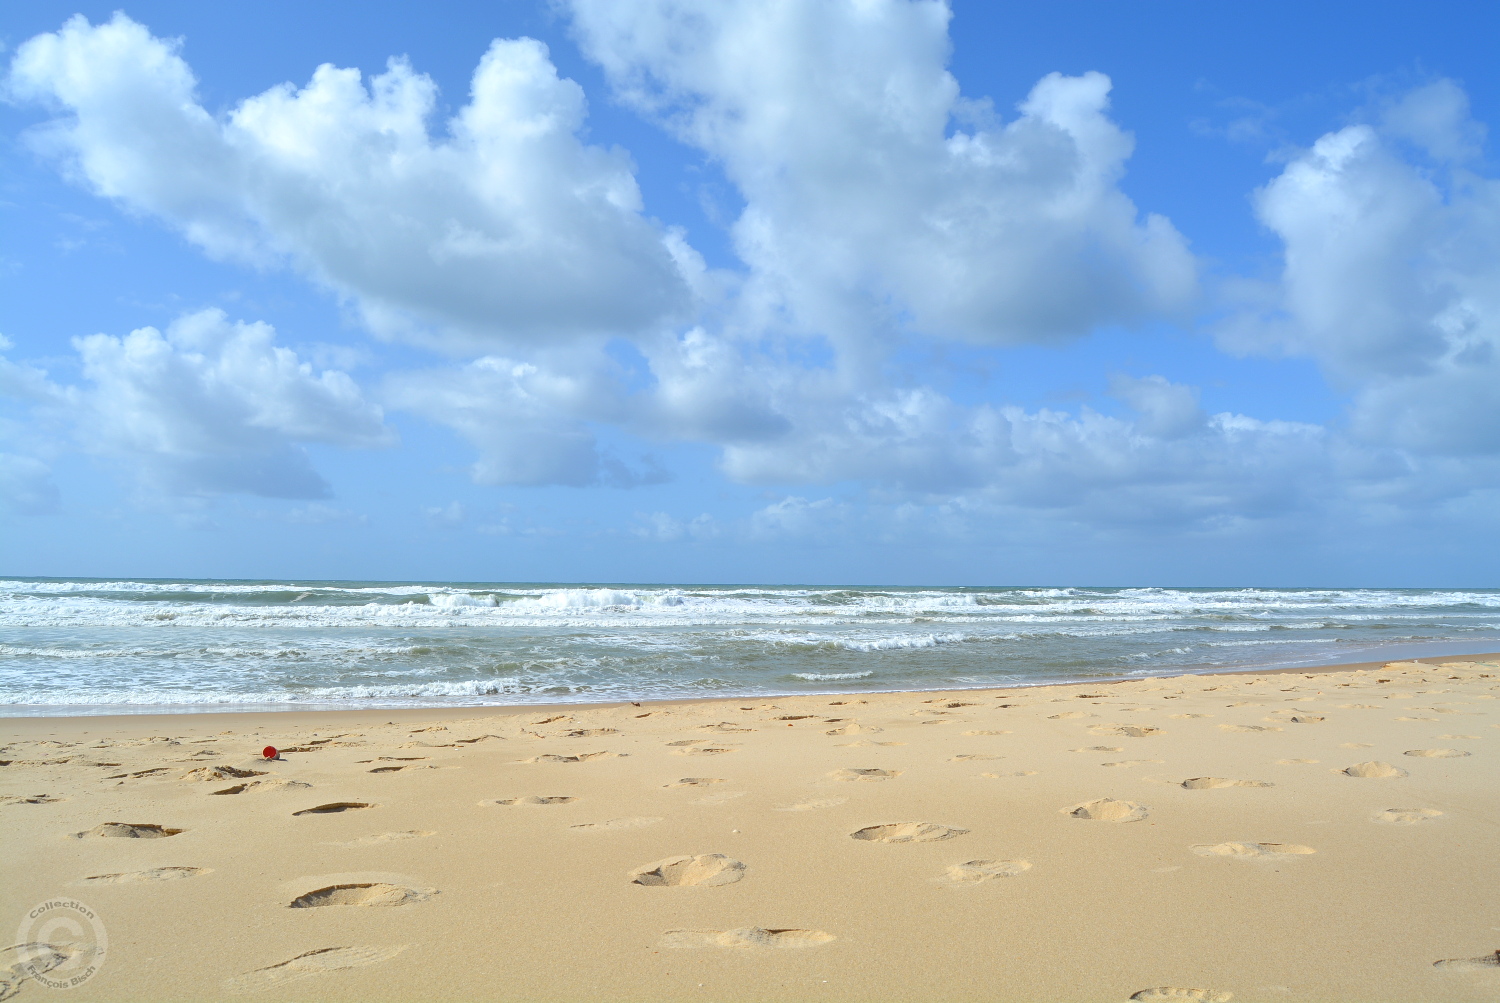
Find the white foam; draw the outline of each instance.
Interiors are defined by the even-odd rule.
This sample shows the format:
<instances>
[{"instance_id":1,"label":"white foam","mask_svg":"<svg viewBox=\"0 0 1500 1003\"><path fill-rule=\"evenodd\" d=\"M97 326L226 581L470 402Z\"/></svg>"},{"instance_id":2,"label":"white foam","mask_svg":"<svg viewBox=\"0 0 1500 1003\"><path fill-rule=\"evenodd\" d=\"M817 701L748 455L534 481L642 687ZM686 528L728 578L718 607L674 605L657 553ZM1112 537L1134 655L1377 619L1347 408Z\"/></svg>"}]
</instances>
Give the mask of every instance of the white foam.
<instances>
[{"instance_id":1,"label":"white foam","mask_svg":"<svg viewBox=\"0 0 1500 1003\"><path fill-rule=\"evenodd\" d=\"M901 635L870 640L842 639L838 642L840 646L848 650L866 652L906 649L930 648L942 644L960 642L967 639L959 635L940 636L933 634Z\"/></svg>"},{"instance_id":2,"label":"white foam","mask_svg":"<svg viewBox=\"0 0 1500 1003\"><path fill-rule=\"evenodd\" d=\"M1497 650L1488 637L1500 637L1500 591L1029 588L1025 589L855 589L743 587L490 585L481 583L0 581L0 702L10 706L297 705L352 705L546 701L768 692L773 681L788 688L871 679L896 688L1008 684L1056 678L1087 666L1138 665L1144 673L1285 661L1311 664L1358 652L1368 661L1383 644L1407 641L1406 658L1420 645L1462 640L1469 650Z\"/></svg>"},{"instance_id":3,"label":"white foam","mask_svg":"<svg viewBox=\"0 0 1500 1003\"><path fill-rule=\"evenodd\" d=\"M428 597L431 605L441 608L478 607L494 607L498 605L498 601L494 595L476 595L464 593L431 593Z\"/></svg>"},{"instance_id":4,"label":"white foam","mask_svg":"<svg viewBox=\"0 0 1500 1003\"><path fill-rule=\"evenodd\" d=\"M873 671L864 671L862 672L836 673L827 673L807 672L791 673L794 677L814 682L850 680L868 678L874 675Z\"/></svg>"},{"instance_id":5,"label":"white foam","mask_svg":"<svg viewBox=\"0 0 1500 1003\"><path fill-rule=\"evenodd\" d=\"M567 608L637 607L643 605L641 600L636 594L609 589L564 589L550 591L536 597L519 600L517 605L530 604L547 607Z\"/></svg>"},{"instance_id":6,"label":"white foam","mask_svg":"<svg viewBox=\"0 0 1500 1003\"><path fill-rule=\"evenodd\" d=\"M234 692L181 689L60 689L0 691L0 705L17 706L55 705L72 706L123 706L180 705L184 706L338 704L372 701L418 701L436 698L498 696L520 693L523 688L517 678L496 678L444 682L309 688L293 692L279 690Z\"/></svg>"}]
</instances>

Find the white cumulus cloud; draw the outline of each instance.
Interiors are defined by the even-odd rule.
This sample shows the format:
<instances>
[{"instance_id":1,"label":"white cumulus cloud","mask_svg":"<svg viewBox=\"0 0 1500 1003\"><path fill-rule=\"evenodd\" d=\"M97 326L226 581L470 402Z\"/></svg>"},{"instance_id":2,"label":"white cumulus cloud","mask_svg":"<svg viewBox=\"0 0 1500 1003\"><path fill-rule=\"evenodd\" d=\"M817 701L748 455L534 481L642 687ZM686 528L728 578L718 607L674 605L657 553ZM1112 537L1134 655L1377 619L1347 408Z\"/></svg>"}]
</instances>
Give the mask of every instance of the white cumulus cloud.
<instances>
[{"instance_id":1,"label":"white cumulus cloud","mask_svg":"<svg viewBox=\"0 0 1500 1003\"><path fill-rule=\"evenodd\" d=\"M1318 359L1333 380L1354 393L1350 431L1362 441L1399 447L1418 455L1500 454L1500 180L1481 174L1474 160L1483 129L1469 118L1465 94L1451 81L1440 81L1406 94L1373 123L1351 125L1321 137L1256 194L1256 212L1285 245L1281 282L1252 290L1260 302L1231 320L1220 333L1221 342L1234 351L1302 354Z\"/></svg>"},{"instance_id":2,"label":"white cumulus cloud","mask_svg":"<svg viewBox=\"0 0 1500 1003\"><path fill-rule=\"evenodd\" d=\"M585 52L603 66L620 95L717 161L746 202L733 230L736 248L751 270L746 295L766 320L785 313L793 330L840 338L846 351L885 326L986 343L1045 341L1082 334L1099 325L1182 312L1196 293L1195 264L1182 237L1163 216L1140 215L1117 185L1134 143L1107 115L1110 80L1100 73L1042 78L1008 123L982 111L966 131L961 120L978 106L961 98L957 81L947 71L949 10L944 3L901 0L731 0L704 6L664 0L571 0L577 34Z\"/></svg>"},{"instance_id":3,"label":"white cumulus cloud","mask_svg":"<svg viewBox=\"0 0 1500 1003\"><path fill-rule=\"evenodd\" d=\"M684 309L691 298L682 269L695 267L692 251L642 217L640 197L626 153L580 142L586 104L580 86L558 76L544 45L531 39L495 40L474 72L470 99L436 136L428 130L438 95L432 80L398 59L366 82L357 70L321 65L304 87L281 84L216 117L198 103L193 73L174 42L153 37L146 28L120 13L99 26L74 16L60 31L36 36L17 48L7 84L14 99L51 106L59 117L33 134L39 145L65 159L69 170L95 192L170 223L211 254L261 263L283 260L352 301L372 329L384 335L424 339L455 348L623 333L649 328Z\"/></svg>"},{"instance_id":4,"label":"white cumulus cloud","mask_svg":"<svg viewBox=\"0 0 1500 1003\"><path fill-rule=\"evenodd\" d=\"M274 331L268 324L230 322L220 310L207 310L181 317L164 332L147 326L120 337L100 334L74 339L88 386L67 389L83 448L130 467L149 488L172 494L203 495L236 492L272 497L313 498L328 494L328 486L313 469L301 444L324 443L347 447L383 446L393 442L379 407L366 400L350 376L337 370L316 371L289 349L274 344Z\"/></svg>"}]
</instances>

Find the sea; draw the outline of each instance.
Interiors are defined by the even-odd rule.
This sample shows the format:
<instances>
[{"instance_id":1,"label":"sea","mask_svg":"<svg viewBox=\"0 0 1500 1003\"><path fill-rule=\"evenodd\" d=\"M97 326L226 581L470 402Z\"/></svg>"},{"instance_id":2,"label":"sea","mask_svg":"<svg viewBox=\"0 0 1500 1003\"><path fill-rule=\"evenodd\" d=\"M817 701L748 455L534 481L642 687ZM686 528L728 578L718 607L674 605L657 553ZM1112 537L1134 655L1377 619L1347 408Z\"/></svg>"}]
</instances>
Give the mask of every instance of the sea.
<instances>
[{"instance_id":1,"label":"sea","mask_svg":"<svg viewBox=\"0 0 1500 1003\"><path fill-rule=\"evenodd\" d=\"M337 581L31 579L0 581L0 716L548 704L677 698L973 688L1323 664L1500 651L1500 590L1008 587L899 588Z\"/></svg>"}]
</instances>

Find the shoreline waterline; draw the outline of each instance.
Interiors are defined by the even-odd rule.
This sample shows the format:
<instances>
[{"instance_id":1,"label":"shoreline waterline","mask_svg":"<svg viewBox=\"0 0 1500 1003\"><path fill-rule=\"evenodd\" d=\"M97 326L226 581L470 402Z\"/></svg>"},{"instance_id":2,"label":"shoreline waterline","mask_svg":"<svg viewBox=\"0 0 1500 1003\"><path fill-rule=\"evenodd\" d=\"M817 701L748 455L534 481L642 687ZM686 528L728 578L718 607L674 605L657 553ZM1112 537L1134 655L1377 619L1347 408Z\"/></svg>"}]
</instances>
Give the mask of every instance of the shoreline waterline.
<instances>
[{"instance_id":1,"label":"shoreline waterline","mask_svg":"<svg viewBox=\"0 0 1500 1003\"><path fill-rule=\"evenodd\" d=\"M1301 666L1290 665L1193 672L1170 672L1142 675L1049 680L1006 685L876 690L799 691L782 693L720 694L708 696L632 700L465 704L326 706L213 707L164 705L116 708L72 707L37 707L33 713L11 713L26 707L0 707L0 721L30 733L46 722L87 722L97 727L119 726L155 717L175 717L210 725L214 719L237 720L263 717L286 726L333 720L354 721L376 716L407 722L468 719L484 714L578 712L625 706L656 707L689 706L740 700L767 700L833 696L852 697L977 693L1085 685L1109 686L1151 680L1260 675L1318 675L1379 669L1396 662L1438 665L1447 662L1500 661L1500 650L1425 655Z\"/></svg>"}]
</instances>

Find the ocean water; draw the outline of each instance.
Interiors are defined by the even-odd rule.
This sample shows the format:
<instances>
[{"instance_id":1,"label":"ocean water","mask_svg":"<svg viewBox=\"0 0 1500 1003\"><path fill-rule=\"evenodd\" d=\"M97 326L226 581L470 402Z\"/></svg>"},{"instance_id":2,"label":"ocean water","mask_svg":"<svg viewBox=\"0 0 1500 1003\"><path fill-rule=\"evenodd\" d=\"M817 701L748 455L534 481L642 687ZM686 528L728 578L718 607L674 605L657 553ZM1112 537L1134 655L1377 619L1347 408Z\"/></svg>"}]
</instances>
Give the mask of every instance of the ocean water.
<instances>
[{"instance_id":1,"label":"ocean water","mask_svg":"<svg viewBox=\"0 0 1500 1003\"><path fill-rule=\"evenodd\" d=\"M1064 588L837 588L337 582L35 579L0 581L0 715L510 704L998 686L1500 650L1500 590Z\"/></svg>"}]
</instances>

